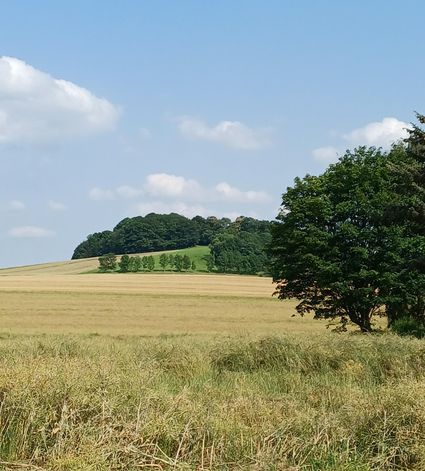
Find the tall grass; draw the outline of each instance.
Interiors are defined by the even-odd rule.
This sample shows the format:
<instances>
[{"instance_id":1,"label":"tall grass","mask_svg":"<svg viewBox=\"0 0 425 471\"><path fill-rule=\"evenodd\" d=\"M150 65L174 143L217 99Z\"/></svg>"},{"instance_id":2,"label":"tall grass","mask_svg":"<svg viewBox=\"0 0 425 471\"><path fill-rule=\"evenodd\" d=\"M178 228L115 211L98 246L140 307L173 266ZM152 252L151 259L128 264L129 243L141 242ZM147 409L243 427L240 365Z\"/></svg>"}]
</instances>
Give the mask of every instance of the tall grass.
<instances>
[{"instance_id":1,"label":"tall grass","mask_svg":"<svg viewBox=\"0 0 425 471\"><path fill-rule=\"evenodd\" d=\"M90 470L191 469L229 470L238 469L265 470L425 470L425 345L423 341L384 336L342 336L330 334L318 337L216 338L167 337L152 339L130 338L40 336L36 337L7 337L0 340L0 469Z\"/></svg>"}]
</instances>

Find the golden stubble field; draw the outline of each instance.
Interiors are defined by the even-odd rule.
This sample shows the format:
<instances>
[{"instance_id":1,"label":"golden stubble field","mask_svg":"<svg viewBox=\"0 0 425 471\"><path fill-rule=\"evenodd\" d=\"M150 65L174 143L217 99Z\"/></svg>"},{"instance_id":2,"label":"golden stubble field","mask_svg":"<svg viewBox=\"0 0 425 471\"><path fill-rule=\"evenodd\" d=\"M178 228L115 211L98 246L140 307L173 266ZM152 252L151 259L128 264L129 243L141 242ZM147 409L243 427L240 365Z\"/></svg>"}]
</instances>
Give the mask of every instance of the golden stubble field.
<instances>
[{"instance_id":1,"label":"golden stubble field","mask_svg":"<svg viewBox=\"0 0 425 471\"><path fill-rule=\"evenodd\" d=\"M222 275L158 274L52 274L49 269L33 274L32 267L17 274L8 274L4 271L0 272L0 331L7 333L38 334L42 333L75 334L140 335L152 336L164 334L168 335L195 334L279 334L287 332L302 332L323 329L325 324L309 318L301 320L298 316L293 317L295 302L281 302L272 296L274 288L270 278Z\"/></svg>"}]
</instances>

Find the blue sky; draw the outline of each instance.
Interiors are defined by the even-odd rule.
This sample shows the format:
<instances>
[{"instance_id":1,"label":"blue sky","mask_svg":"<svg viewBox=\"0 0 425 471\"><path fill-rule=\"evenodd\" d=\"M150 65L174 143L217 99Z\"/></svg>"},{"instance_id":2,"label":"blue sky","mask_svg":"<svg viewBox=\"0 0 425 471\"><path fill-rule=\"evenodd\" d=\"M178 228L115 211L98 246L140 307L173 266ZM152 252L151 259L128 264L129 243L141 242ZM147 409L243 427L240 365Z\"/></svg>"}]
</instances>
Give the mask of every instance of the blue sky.
<instances>
[{"instance_id":1,"label":"blue sky","mask_svg":"<svg viewBox=\"0 0 425 471\"><path fill-rule=\"evenodd\" d=\"M230 216L242 214L271 219L277 214L281 194L296 176L320 172L344 150L363 143L385 147L405 134L405 128L414 118L413 111L425 111L423 24L425 17L424 1L259 1L242 0L190 1L48 1L0 0L2 23L0 37L0 155L2 183L0 187L0 267L70 258L75 245L92 232L112 228L124 217L153 212Z\"/></svg>"}]
</instances>

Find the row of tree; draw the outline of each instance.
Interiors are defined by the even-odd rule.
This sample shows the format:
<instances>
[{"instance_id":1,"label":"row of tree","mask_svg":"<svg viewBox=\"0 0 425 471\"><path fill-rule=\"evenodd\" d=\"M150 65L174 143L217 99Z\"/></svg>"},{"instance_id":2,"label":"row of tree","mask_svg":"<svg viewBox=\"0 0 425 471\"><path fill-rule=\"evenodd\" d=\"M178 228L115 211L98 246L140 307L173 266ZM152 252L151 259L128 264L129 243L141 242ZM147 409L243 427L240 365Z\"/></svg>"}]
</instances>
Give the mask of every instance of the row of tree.
<instances>
[{"instance_id":1,"label":"row of tree","mask_svg":"<svg viewBox=\"0 0 425 471\"><path fill-rule=\"evenodd\" d=\"M155 270L155 259L152 255L140 257L139 255L131 256L124 254L119 260L115 254L110 253L103 255L98 259L100 272L117 271L124 273L130 272L153 271ZM177 254L168 254L162 253L159 258L159 264L164 272L167 268L169 270L174 270L179 272L191 270L196 272L196 264L187 254L183 255Z\"/></svg>"},{"instance_id":2,"label":"row of tree","mask_svg":"<svg viewBox=\"0 0 425 471\"><path fill-rule=\"evenodd\" d=\"M272 239L269 250L274 281L280 298L295 298L300 301L296 309L301 315L312 311L317 318L339 318L344 325L350 320L366 332L372 330L372 315L386 315L390 326L405 318L412 319L423 326L425 322L425 131L419 126L425 123L425 116L418 115L419 125L412 125L408 139L395 145L387 153L380 149L362 147L347 152L321 175L296 179L293 187L288 189L283 196L281 211L272 227Z\"/></svg>"}]
</instances>

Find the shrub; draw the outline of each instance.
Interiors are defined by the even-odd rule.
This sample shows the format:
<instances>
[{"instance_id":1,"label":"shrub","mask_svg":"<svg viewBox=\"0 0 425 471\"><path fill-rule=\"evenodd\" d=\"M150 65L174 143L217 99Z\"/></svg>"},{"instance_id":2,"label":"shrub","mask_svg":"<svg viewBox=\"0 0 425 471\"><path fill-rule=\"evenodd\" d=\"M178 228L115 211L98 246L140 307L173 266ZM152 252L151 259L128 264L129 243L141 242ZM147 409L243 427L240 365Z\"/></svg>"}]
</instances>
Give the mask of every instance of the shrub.
<instances>
[{"instance_id":1,"label":"shrub","mask_svg":"<svg viewBox=\"0 0 425 471\"><path fill-rule=\"evenodd\" d=\"M421 322L413 318L405 317L394 321L391 328L396 333L401 336L413 336L417 338L423 338L425 335L425 325Z\"/></svg>"}]
</instances>

